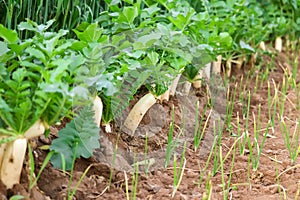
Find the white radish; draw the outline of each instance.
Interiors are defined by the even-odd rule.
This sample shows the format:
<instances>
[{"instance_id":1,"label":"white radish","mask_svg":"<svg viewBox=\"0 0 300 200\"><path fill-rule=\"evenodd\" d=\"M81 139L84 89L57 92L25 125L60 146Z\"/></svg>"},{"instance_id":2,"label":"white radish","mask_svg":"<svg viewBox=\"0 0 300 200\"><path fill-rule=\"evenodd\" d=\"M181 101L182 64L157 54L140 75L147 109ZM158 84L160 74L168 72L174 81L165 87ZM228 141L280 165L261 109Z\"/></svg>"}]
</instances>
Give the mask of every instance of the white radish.
<instances>
[{"instance_id":1,"label":"white radish","mask_svg":"<svg viewBox=\"0 0 300 200\"><path fill-rule=\"evenodd\" d=\"M175 94L178 83L181 76L181 74L178 74L180 75L176 75L178 76L173 80L171 85L170 88L169 94L170 96L174 96Z\"/></svg>"},{"instance_id":2,"label":"white radish","mask_svg":"<svg viewBox=\"0 0 300 200\"><path fill-rule=\"evenodd\" d=\"M221 69L222 59L222 55L218 55L220 56L217 56L217 61L213 61L212 70L213 73L216 74L221 74Z\"/></svg>"},{"instance_id":3,"label":"white radish","mask_svg":"<svg viewBox=\"0 0 300 200\"><path fill-rule=\"evenodd\" d=\"M280 37L276 37L275 42L275 50L277 50L279 52L283 51L282 50L282 38Z\"/></svg>"},{"instance_id":4,"label":"white radish","mask_svg":"<svg viewBox=\"0 0 300 200\"><path fill-rule=\"evenodd\" d=\"M99 98L101 97L96 96L94 99L93 103L93 107L95 114L95 123L96 123L98 127L100 127L102 114L103 110L103 104L101 99Z\"/></svg>"},{"instance_id":5,"label":"white radish","mask_svg":"<svg viewBox=\"0 0 300 200\"><path fill-rule=\"evenodd\" d=\"M1 181L5 184L7 188L12 188L14 184L15 184L19 183L21 172L26 151L27 147L27 142L26 138L19 138L12 142L6 144L6 146L4 150L1 168L0 175Z\"/></svg>"},{"instance_id":6,"label":"white radish","mask_svg":"<svg viewBox=\"0 0 300 200\"><path fill-rule=\"evenodd\" d=\"M201 88L202 82L201 78L204 76L202 75L203 71L201 69L198 74L195 76L193 81L192 84L194 88Z\"/></svg>"},{"instance_id":7,"label":"white radish","mask_svg":"<svg viewBox=\"0 0 300 200\"><path fill-rule=\"evenodd\" d=\"M264 41L261 41L259 45L259 48L264 51L266 51L266 47Z\"/></svg>"},{"instance_id":8,"label":"white radish","mask_svg":"<svg viewBox=\"0 0 300 200\"><path fill-rule=\"evenodd\" d=\"M145 95L134 105L134 106L127 117L124 123L125 130L128 131L128 134L132 134L132 136L135 132L135 131L143 118L143 117L150 108L156 103L156 99L154 95L150 93L149 93Z\"/></svg>"},{"instance_id":9,"label":"white radish","mask_svg":"<svg viewBox=\"0 0 300 200\"><path fill-rule=\"evenodd\" d=\"M231 76L232 65L231 64L232 60L230 59L229 58L226 62L226 76L229 77Z\"/></svg>"},{"instance_id":10,"label":"white radish","mask_svg":"<svg viewBox=\"0 0 300 200\"><path fill-rule=\"evenodd\" d=\"M28 139L29 139L40 136L45 132L45 126L43 122L40 119L34 124L25 132L24 137Z\"/></svg>"},{"instance_id":11,"label":"white radish","mask_svg":"<svg viewBox=\"0 0 300 200\"><path fill-rule=\"evenodd\" d=\"M257 53L255 53L251 55L250 64L251 68L254 68L256 61L257 57Z\"/></svg>"},{"instance_id":12,"label":"white radish","mask_svg":"<svg viewBox=\"0 0 300 200\"><path fill-rule=\"evenodd\" d=\"M104 123L106 124L102 123L102 126L104 126L106 134L107 133L111 133L112 131L110 123Z\"/></svg>"},{"instance_id":13,"label":"white radish","mask_svg":"<svg viewBox=\"0 0 300 200\"><path fill-rule=\"evenodd\" d=\"M0 169L1 169L3 157L4 155L6 144L6 143L2 144L0 146Z\"/></svg>"},{"instance_id":14,"label":"white radish","mask_svg":"<svg viewBox=\"0 0 300 200\"><path fill-rule=\"evenodd\" d=\"M245 58L244 56L240 56L240 58L239 56L236 62L236 66L238 69L242 69L241 68L244 62Z\"/></svg>"},{"instance_id":15,"label":"white radish","mask_svg":"<svg viewBox=\"0 0 300 200\"><path fill-rule=\"evenodd\" d=\"M169 89L163 93L159 98L160 101L165 101L163 100L169 101L170 93L170 89Z\"/></svg>"}]
</instances>

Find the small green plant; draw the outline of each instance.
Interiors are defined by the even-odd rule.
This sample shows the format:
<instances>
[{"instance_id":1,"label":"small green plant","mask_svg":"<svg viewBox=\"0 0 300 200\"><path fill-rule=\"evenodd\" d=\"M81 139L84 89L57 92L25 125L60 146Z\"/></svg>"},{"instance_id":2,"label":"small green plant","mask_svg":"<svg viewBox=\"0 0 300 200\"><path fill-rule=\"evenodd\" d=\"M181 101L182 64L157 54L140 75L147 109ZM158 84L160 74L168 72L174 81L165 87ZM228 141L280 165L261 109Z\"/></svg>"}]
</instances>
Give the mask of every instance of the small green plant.
<instances>
[{"instance_id":1,"label":"small green plant","mask_svg":"<svg viewBox=\"0 0 300 200\"><path fill-rule=\"evenodd\" d=\"M171 158L175 151L176 146L176 142L174 141L173 140L174 125L175 121L174 116L175 118L174 113L174 105L172 108L172 121L170 123L168 135L167 147L166 151L165 168L169 165Z\"/></svg>"},{"instance_id":2,"label":"small green plant","mask_svg":"<svg viewBox=\"0 0 300 200\"><path fill-rule=\"evenodd\" d=\"M204 169L200 169L201 172L199 177L198 186L199 187L201 186L203 179L204 174L207 172L207 169L213 153L214 153L214 151L217 141L217 137L214 137L214 141L212 146L208 157L204 167L202 168ZM210 177L211 176L211 172L210 171L208 176ZM198 167L200 168L200 166Z\"/></svg>"},{"instance_id":3,"label":"small green plant","mask_svg":"<svg viewBox=\"0 0 300 200\"><path fill-rule=\"evenodd\" d=\"M225 118L227 130L231 135L232 131L232 119L234 107L236 98L237 84L235 84L233 92L230 96L228 95L229 100L227 105L226 106L226 120ZM230 89L229 87L228 90Z\"/></svg>"},{"instance_id":4,"label":"small green plant","mask_svg":"<svg viewBox=\"0 0 300 200\"><path fill-rule=\"evenodd\" d=\"M280 178L278 177L279 173L278 164L279 163L275 162L276 174L276 179L279 195L280 193L280 199L284 199L282 197L282 191L280 186L281 186L280 182ZM276 160L276 156L275 154L275 158Z\"/></svg>"},{"instance_id":5,"label":"small green plant","mask_svg":"<svg viewBox=\"0 0 300 200\"><path fill-rule=\"evenodd\" d=\"M205 192L203 194L202 200L210 200L211 198L213 186L211 178L211 174L209 171L207 178L206 177Z\"/></svg>"},{"instance_id":6,"label":"small green plant","mask_svg":"<svg viewBox=\"0 0 300 200\"><path fill-rule=\"evenodd\" d=\"M171 198L174 198L175 194L178 189L183 177L186 164L185 152L186 150L186 141L184 144L183 151L181 155L181 158L178 170L177 167L177 160L176 155L174 155L173 170L174 171L173 173L174 177L173 182L173 190L171 196Z\"/></svg>"},{"instance_id":7,"label":"small green plant","mask_svg":"<svg viewBox=\"0 0 300 200\"><path fill-rule=\"evenodd\" d=\"M240 155L244 155L245 151L245 148L247 140L249 127L249 118L250 106L250 102L251 98L250 91L248 93L247 110L244 116L244 113L243 116L244 118L246 114L245 123L245 127L244 131L242 135L243 137L240 136L240 129L241 131L240 124L240 119L238 115L237 120L238 132L239 138L241 138L241 140L238 140L239 144L239 147Z\"/></svg>"},{"instance_id":8,"label":"small green plant","mask_svg":"<svg viewBox=\"0 0 300 200\"><path fill-rule=\"evenodd\" d=\"M281 90L281 96L280 100L279 98L277 99L281 102L278 102L279 106L279 113L280 121L284 116L284 111L286 99L288 97L286 97L289 85L286 81L286 77L283 77L282 85Z\"/></svg>"},{"instance_id":9,"label":"small green plant","mask_svg":"<svg viewBox=\"0 0 300 200\"><path fill-rule=\"evenodd\" d=\"M134 169L132 173L132 180L131 185L132 183L132 190L133 191L129 192L129 186L127 174L124 170L125 183L126 199L129 200L134 200L136 199L137 191L138 182L139 170L139 162L133 162L135 163L134 165ZM136 157L134 154L134 159L136 159Z\"/></svg>"},{"instance_id":10,"label":"small green plant","mask_svg":"<svg viewBox=\"0 0 300 200\"><path fill-rule=\"evenodd\" d=\"M28 144L28 150L30 170L29 179L29 190L31 190L37 183L43 171L50 160L52 156L54 153L54 151L50 151L47 155L44 160L36 177L35 176L35 166L33 153L30 144Z\"/></svg>"},{"instance_id":11,"label":"small green plant","mask_svg":"<svg viewBox=\"0 0 300 200\"><path fill-rule=\"evenodd\" d=\"M281 133L282 131L282 136L284 140L284 143L289 153L290 158L292 163L295 163L300 151L299 138L300 130L299 132L299 127L300 119L297 119L299 120L295 122L295 126L294 131L290 129L292 128L282 119L280 123ZM291 131L293 133L291 137L290 135Z\"/></svg>"},{"instance_id":12,"label":"small green plant","mask_svg":"<svg viewBox=\"0 0 300 200\"><path fill-rule=\"evenodd\" d=\"M215 176L220 167L219 162L219 158L220 160L219 155L221 155L217 152L221 151L219 149L221 146L222 133L222 129L220 127L220 123L222 122L218 121L217 121L213 128L215 137L217 137L217 142L215 146L214 145L213 161L213 165L212 176Z\"/></svg>"},{"instance_id":13,"label":"small green plant","mask_svg":"<svg viewBox=\"0 0 300 200\"><path fill-rule=\"evenodd\" d=\"M254 171L257 171L259 165L259 161L265 142L267 137L270 124L269 122L268 125L262 139L261 144L259 143L259 139L260 133L259 135L260 125L260 118L261 106L259 105L258 113L258 117L256 121L255 115L253 112L253 124L254 136L253 141L253 145L252 147L251 141L251 137L249 136L247 137L248 145L250 156L252 163L252 167Z\"/></svg>"},{"instance_id":14,"label":"small green plant","mask_svg":"<svg viewBox=\"0 0 300 200\"><path fill-rule=\"evenodd\" d=\"M0 42L1 48L5 50L0 53L0 89L0 119L1 123L0 128L0 143L2 148L18 150L18 158L13 159L17 170L12 173L6 173L8 178L1 177L2 181L10 188L12 184L17 183L19 178L17 174L21 173L22 164L27 146L27 139L33 138L43 134L51 125L57 122L63 117L71 117L72 112L71 109L73 101L72 97L74 86L74 79L77 70L84 61L83 55L76 54L71 48L73 40L67 40L63 38L69 31L63 30L57 32L49 32L48 28L53 24L53 20L49 21L45 24L40 25L30 20L19 24L18 28L21 32L26 30L35 34L30 39L22 40L16 31L9 30L0 24L0 37L3 41ZM0 159L4 163L12 155L3 155ZM1 170L8 170L13 168L3 164ZM14 174L14 178L8 176Z\"/></svg>"},{"instance_id":15,"label":"small green plant","mask_svg":"<svg viewBox=\"0 0 300 200\"><path fill-rule=\"evenodd\" d=\"M11 199L8 200L21 200L25 198L24 196L20 195L15 195L9 198Z\"/></svg>"},{"instance_id":16,"label":"small green plant","mask_svg":"<svg viewBox=\"0 0 300 200\"><path fill-rule=\"evenodd\" d=\"M200 144L201 141L205 132L208 122L210 120L210 116L212 111L211 109L206 119L204 124L203 124L205 117L206 112L209 105L207 103L205 106L201 116L200 123L198 118L199 112L199 101L197 101L196 106L196 118L195 122L194 137L194 151L198 151L196 150L199 148Z\"/></svg>"},{"instance_id":17,"label":"small green plant","mask_svg":"<svg viewBox=\"0 0 300 200\"><path fill-rule=\"evenodd\" d=\"M245 150L245 133L244 131L242 136L241 134L241 130L240 119L238 111L237 113L237 129L238 143L238 147L240 155L243 155Z\"/></svg>"},{"instance_id":18,"label":"small green plant","mask_svg":"<svg viewBox=\"0 0 300 200\"><path fill-rule=\"evenodd\" d=\"M228 198L229 192L229 190L231 186L231 180L234 166L235 160L236 146L235 144L233 149L232 156L232 160L229 175L227 182L226 184L225 177L224 168L224 164L225 158L223 161L222 148L223 147L220 147L219 152L220 163L220 167L222 179L223 198L225 200L229 199Z\"/></svg>"}]
</instances>

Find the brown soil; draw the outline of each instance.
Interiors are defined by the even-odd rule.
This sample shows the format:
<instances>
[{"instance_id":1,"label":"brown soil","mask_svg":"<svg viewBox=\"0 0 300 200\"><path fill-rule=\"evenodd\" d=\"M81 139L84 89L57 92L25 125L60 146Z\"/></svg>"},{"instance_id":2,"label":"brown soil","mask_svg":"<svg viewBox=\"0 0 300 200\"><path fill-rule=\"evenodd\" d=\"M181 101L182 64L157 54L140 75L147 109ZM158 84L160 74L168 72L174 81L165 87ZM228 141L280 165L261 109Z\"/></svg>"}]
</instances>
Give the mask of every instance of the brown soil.
<instances>
[{"instance_id":1,"label":"brown soil","mask_svg":"<svg viewBox=\"0 0 300 200\"><path fill-rule=\"evenodd\" d=\"M179 160L184 141L188 142L185 154L186 162L183 178L173 199L202 199L208 190L210 176L212 188L211 199L223 199L224 193L222 186L222 171L219 167L215 174L211 174L213 170L213 157L208 163L207 169L204 171L214 138L213 133L213 117L209 121L208 126L200 146L195 153L192 139L194 134L195 118L195 100L199 100L199 118L203 110L204 106L207 102L207 94L205 86L187 97L174 96L169 102L159 103L149 110L135 135L129 135L120 130L119 126L115 124L113 133L109 134L101 133L101 148L97 149L94 156L89 159L77 159L72 177L72 181L70 185L70 172L65 173L52 167L49 162L39 179L37 186L30 191L28 189L28 162L24 163L24 169L22 173L21 182L9 191L0 182L0 199L5 199L15 194L20 194L34 200L51 199L63 199L67 197L68 189L74 189L85 170L90 166L89 170L77 189L73 199L83 200L88 199L126 199L126 176L128 180L128 188L130 196L134 190L133 182L134 170L133 164L135 160L144 160L139 156L135 157L132 152L136 150L144 156L145 140L145 131L153 132L148 141L148 156L153 156L158 160L147 173L139 172L136 199L171 199L174 175L173 158L167 168L163 168L164 160L158 159L166 155L163 150L167 144L169 125L172 120L172 110L174 106L175 125L173 137L180 135L180 131L184 129L185 135L183 140L179 140L180 147L175 150ZM234 102L234 109L232 117L231 132L225 121L222 135L221 148L223 158L229 153L224 163L223 175L228 193L228 199L296 199L300 188L300 156L292 163L284 142L279 122L276 117L274 130L269 129L267 138L260 157L258 170L254 171L249 157L249 150L247 144L244 155L239 154L240 149L236 148L233 168L232 161L234 149L230 149L237 139L237 116L240 120L241 132L245 131L245 121L243 111L248 104L237 97ZM254 121L258 122L257 115L261 104L260 130L267 128L268 116L268 91L267 82L260 81L255 93L255 86L256 76L261 76L270 60L267 56L263 58L265 64L259 69L247 69L243 71L251 71L250 75L246 75L240 70L233 70L232 80L229 85L229 94L233 94L234 86L238 84L237 95L242 96L242 90L249 91L253 94L251 100L248 132L253 141L254 131L253 127ZM271 84L271 95L274 96L274 89L273 80L280 89L284 74L283 69L291 70L286 54L280 54L276 59L267 79ZM295 122L299 117L298 96L293 90L289 89L287 93L287 98L284 115L285 121L290 127L291 136L293 134ZM49 144L51 140L40 138L34 148L36 175L38 172L48 151L38 148L42 145ZM220 98L215 110L224 121L226 101L222 102ZM111 164L114 147L120 132L117 157L113 167ZM55 137L57 130L54 126L51 130L51 138ZM259 145L265 131L259 131ZM227 182L231 176L231 180L229 188ZM156 115L161 112L164 117ZM208 109L204 117L209 115ZM200 175L204 176L200 183ZM145 171L145 167L138 170ZM181 125L184 120L184 127Z\"/></svg>"}]
</instances>

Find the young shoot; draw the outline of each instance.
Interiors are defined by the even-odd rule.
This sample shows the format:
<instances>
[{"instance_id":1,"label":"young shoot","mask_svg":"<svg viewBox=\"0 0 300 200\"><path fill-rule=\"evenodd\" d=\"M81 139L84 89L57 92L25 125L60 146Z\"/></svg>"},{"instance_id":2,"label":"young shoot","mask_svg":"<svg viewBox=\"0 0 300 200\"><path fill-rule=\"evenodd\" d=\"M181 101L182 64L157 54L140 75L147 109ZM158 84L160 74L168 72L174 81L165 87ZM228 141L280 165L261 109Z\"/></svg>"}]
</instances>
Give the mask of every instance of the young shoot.
<instances>
[{"instance_id":1,"label":"young shoot","mask_svg":"<svg viewBox=\"0 0 300 200\"><path fill-rule=\"evenodd\" d=\"M256 120L254 112L253 115L253 126L254 136L253 141L253 145L252 147L251 139L252 138L248 137L248 145L250 156L251 162L252 160L252 165L253 171L257 171L259 165L259 161L265 142L267 137L270 124L269 122L268 125L262 139L261 144L259 143L259 139L260 121L260 117L261 107L259 104L258 116L258 120Z\"/></svg>"},{"instance_id":2,"label":"young shoot","mask_svg":"<svg viewBox=\"0 0 300 200\"><path fill-rule=\"evenodd\" d=\"M300 151L299 140L299 133L300 135L299 127L300 117L296 123L295 121L295 124L294 131L292 131L290 126L285 123L284 119L281 120L280 125L281 130L284 141L284 143L289 153L290 158L292 163L295 163ZM293 132L292 136L290 136L290 133Z\"/></svg>"},{"instance_id":3,"label":"young shoot","mask_svg":"<svg viewBox=\"0 0 300 200\"><path fill-rule=\"evenodd\" d=\"M201 116L200 123L198 118L199 112L199 101L197 101L196 106L196 116L194 134L194 151L197 151L198 147L199 149L200 143L201 141L205 132L208 122L209 121L212 110L210 110L209 115L207 117L203 126L202 125L204 121L205 115L207 108L210 105L206 104L202 114Z\"/></svg>"},{"instance_id":4,"label":"young shoot","mask_svg":"<svg viewBox=\"0 0 300 200\"><path fill-rule=\"evenodd\" d=\"M177 170L177 159L175 154L174 157L174 161L173 166L174 172L173 189L171 196L171 198L175 198L174 197L178 189L183 177L186 164L185 152L186 150L186 141L184 144L183 151L181 155L181 158L179 167Z\"/></svg>"}]
</instances>

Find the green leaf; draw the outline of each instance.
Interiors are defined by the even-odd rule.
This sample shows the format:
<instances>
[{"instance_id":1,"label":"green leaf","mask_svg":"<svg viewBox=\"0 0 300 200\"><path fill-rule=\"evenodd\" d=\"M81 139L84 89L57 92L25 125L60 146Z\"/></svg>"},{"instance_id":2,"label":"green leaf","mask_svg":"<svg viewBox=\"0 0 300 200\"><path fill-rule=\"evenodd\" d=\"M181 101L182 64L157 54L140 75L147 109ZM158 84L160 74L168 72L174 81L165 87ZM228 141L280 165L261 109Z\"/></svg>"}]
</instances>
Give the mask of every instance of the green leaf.
<instances>
[{"instance_id":1,"label":"green leaf","mask_svg":"<svg viewBox=\"0 0 300 200\"><path fill-rule=\"evenodd\" d=\"M20 200L26 198L24 196L20 195L15 195L9 198L11 199L8 200Z\"/></svg>"},{"instance_id":2,"label":"green leaf","mask_svg":"<svg viewBox=\"0 0 300 200\"><path fill-rule=\"evenodd\" d=\"M0 56L4 55L5 54L11 50L8 48L6 43L0 41Z\"/></svg>"},{"instance_id":3,"label":"green leaf","mask_svg":"<svg viewBox=\"0 0 300 200\"><path fill-rule=\"evenodd\" d=\"M93 154L93 150L100 147L99 141L100 137L99 133L100 129L99 129L94 121L94 112L91 106L87 106L82 109L79 116L66 125L66 128L62 129L58 132L58 138L52 141L50 148L50 150L53 150L58 154L54 154L51 160L52 165L57 168L62 168L62 163L61 159L60 154L64 154L66 165L66 169L70 170L72 165L72 161L74 157L78 158L81 156L85 158L89 158Z\"/></svg>"},{"instance_id":4,"label":"green leaf","mask_svg":"<svg viewBox=\"0 0 300 200\"><path fill-rule=\"evenodd\" d=\"M193 80L198 73L199 69L198 69L193 65L190 64L186 66L185 69L184 73L188 80L191 81Z\"/></svg>"},{"instance_id":5,"label":"green leaf","mask_svg":"<svg viewBox=\"0 0 300 200\"><path fill-rule=\"evenodd\" d=\"M159 54L153 51L151 51L151 52L147 54L147 58L148 58L151 64L155 66L158 62L159 60Z\"/></svg>"},{"instance_id":6,"label":"green leaf","mask_svg":"<svg viewBox=\"0 0 300 200\"><path fill-rule=\"evenodd\" d=\"M232 38L228 32L221 32L219 35L220 39L220 43L223 45L227 45L225 46L229 47L231 46L233 42Z\"/></svg>"},{"instance_id":7,"label":"green leaf","mask_svg":"<svg viewBox=\"0 0 300 200\"><path fill-rule=\"evenodd\" d=\"M81 41L88 42L97 42L100 38L103 32L103 29L98 27L98 25L97 23L93 23L93 24L88 25L85 30L81 32L81 31L75 29L73 30L77 36Z\"/></svg>"},{"instance_id":8,"label":"green leaf","mask_svg":"<svg viewBox=\"0 0 300 200\"><path fill-rule=\"evenodd\" d=\"M0 37L2 38L9 43L15 43L19 40L17 32L13 30L10 30L6 28L1 24L0 25Z\"/></svg>"},{"instance_id":9,"label":"green leaf","mask_svg":"<svg viewBox=\"0 0 300 200\"><path fill-rule=\"evenodd\" d=\"M239 44L240 44L241 49L250 50L248 51L255 52L255 50L248 44L241 40Z\"/></svg>"},{"instance_id":10,"label":"green leaf","mask_svg":"<svg viewBox=\"0 0 300 200\"><path fill-rule=\"evenodd\" d=\"M25 52L29 54L31 56L40 60L44 63L46 63L46 58L43 52L36 48L30 47L26 49Z\"/></svg>"},{"instance_id":11,"label":"green leaf","mask_svg":"<svg viewBox=\"0 0 300 200\"><path fill-rule=\"evenodd\" d=\"M118 19L118 23L123 24L121 23L125 23L131 25L133 24L134 20L138 15L138 8L136 6L132 7L134 6L130 6L128 7L124 7L123 10Z\"/></svg>"},{"instance_id":12,"label":"green leaf","mask_svg":"<svg viewBox=\"0 0 300 200\"><path fill-rule=\"evenodd\" d=\"M37 32L39 32L37 28L36 29L37 25L35 22L34 22L30 20L27 20L27 22L22 22L18 25L18 29L21 30L27 30Z\"/></svg>"},{"instance_id":13,"label":"green leaf","mask_svg":"<svg viewBox=\"0 0 300 200\"><path fill-rule=\"evenodd\" d=\"M19 55L21 55L22 54L24 49L31 45L32 45L32 40L30 39L26 40L25 42L18 44L9 44L8 47L13 51Z\"/></svg>"}]
</instances>

